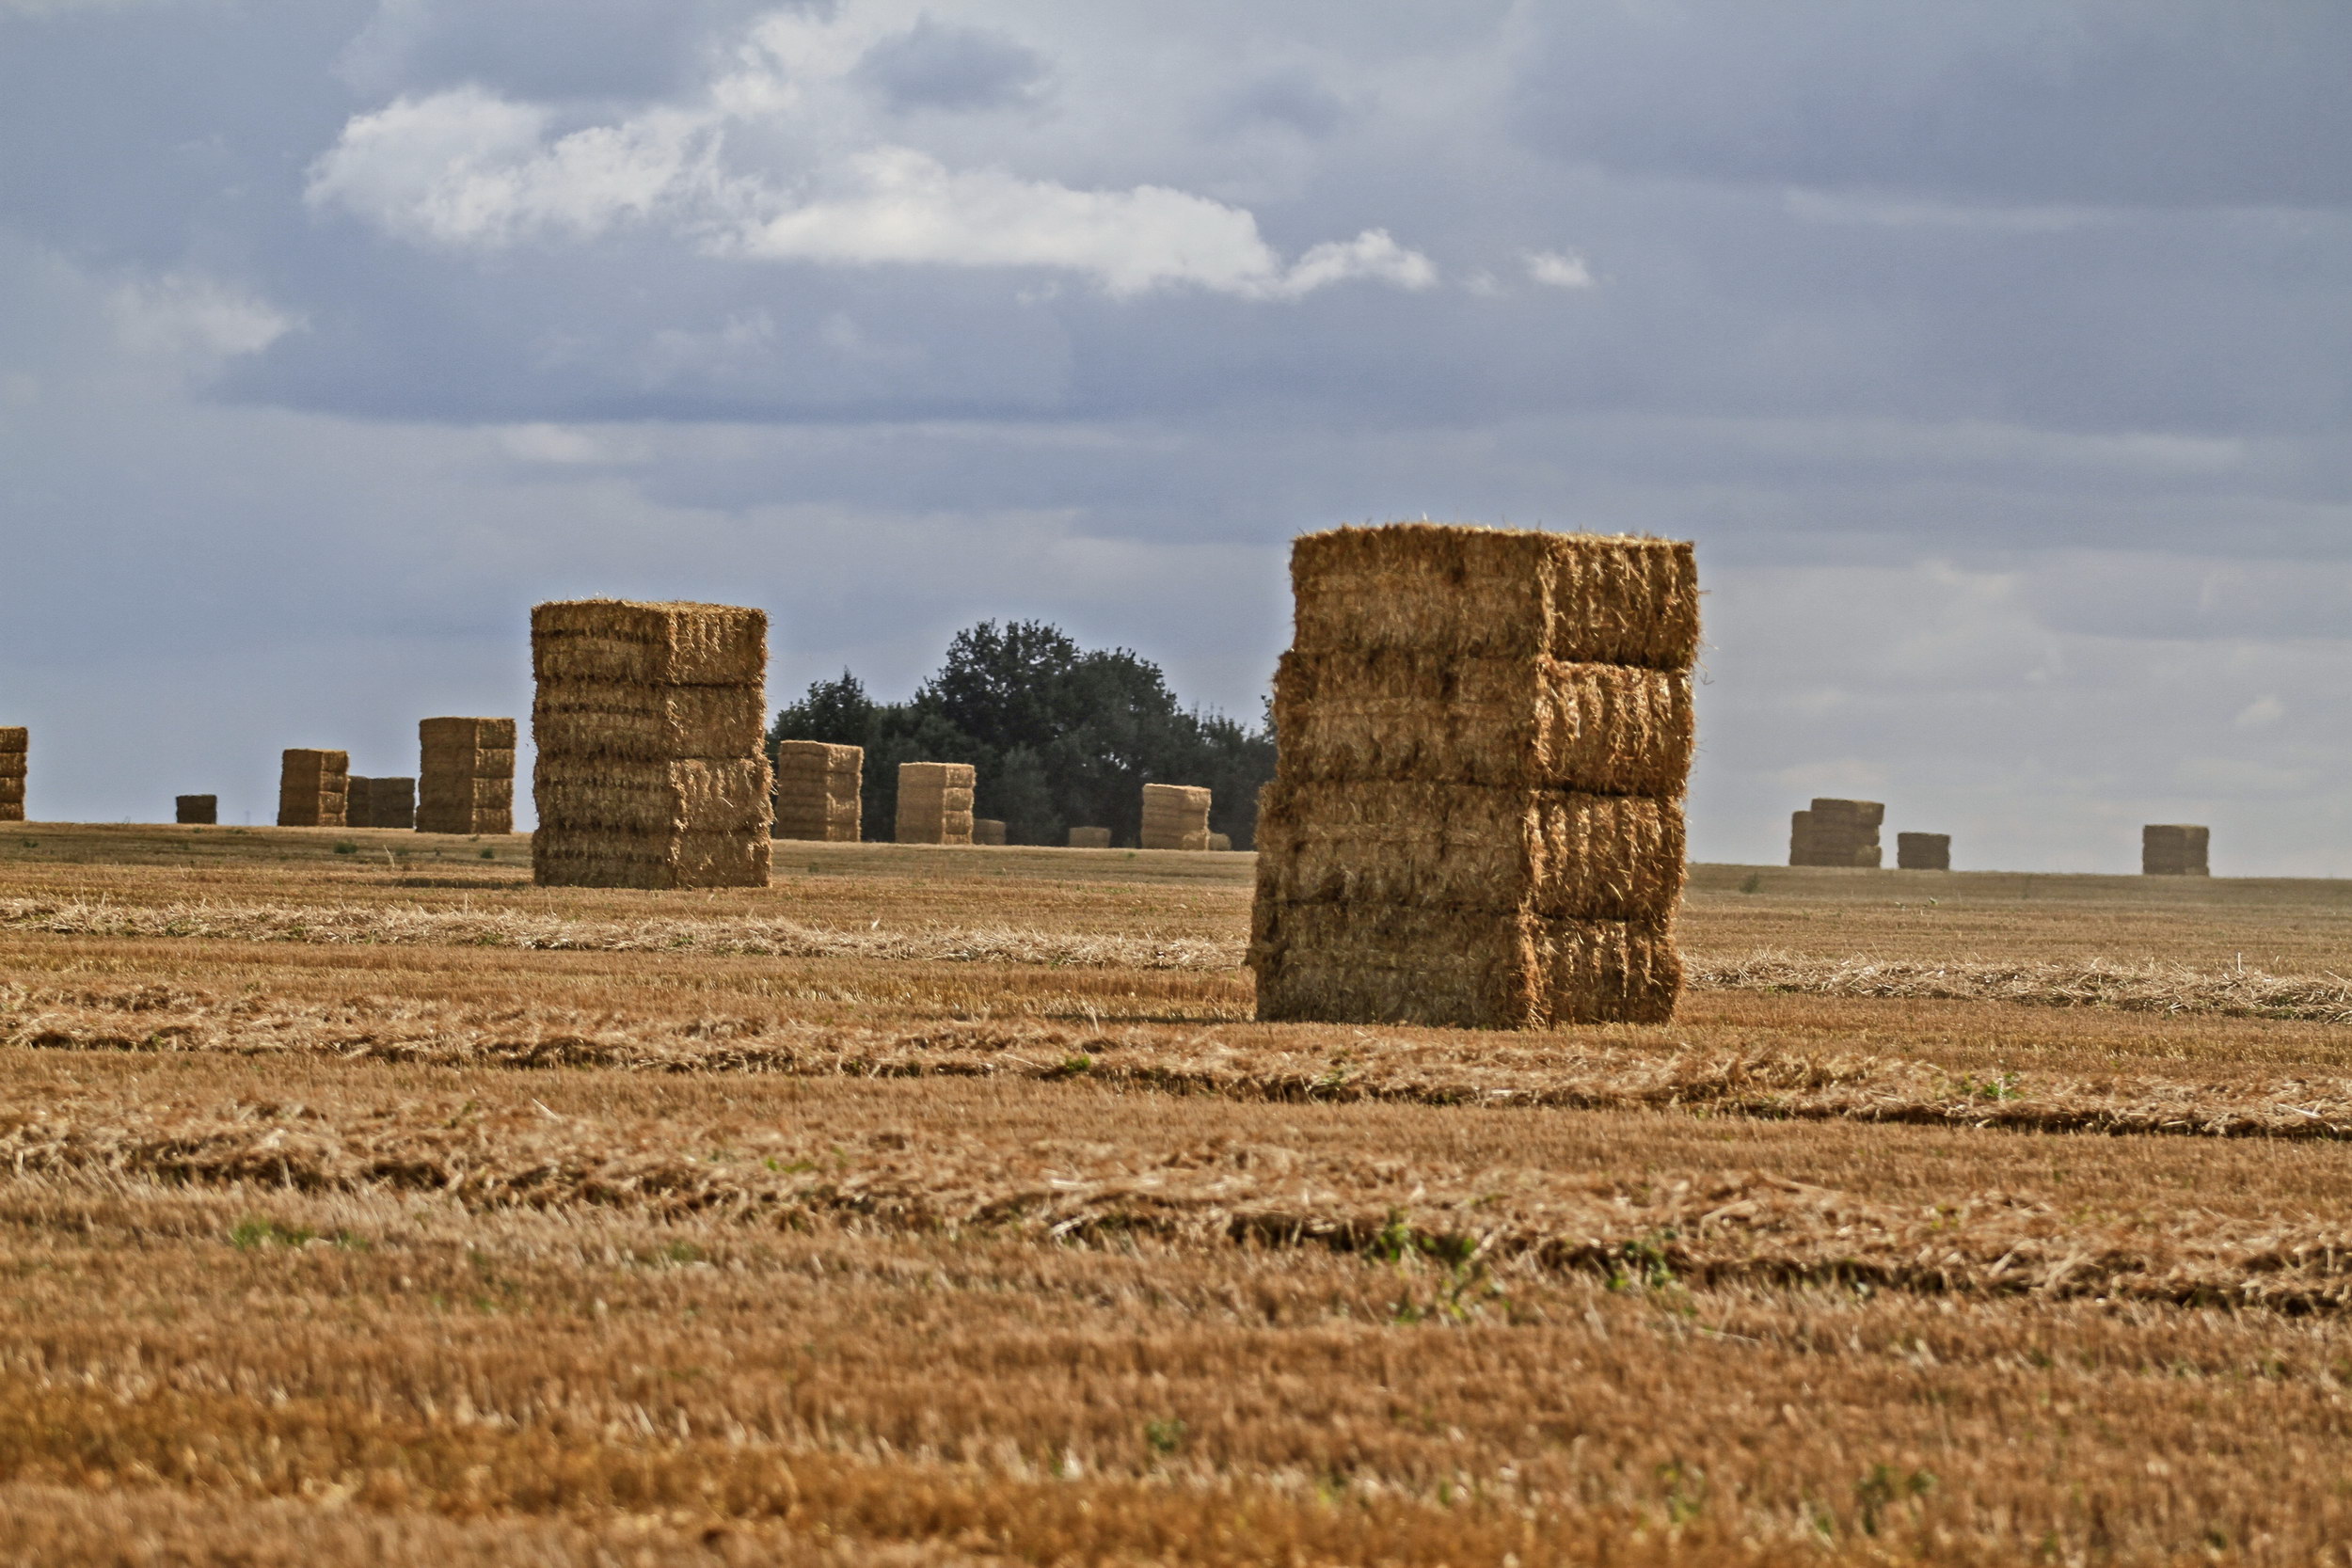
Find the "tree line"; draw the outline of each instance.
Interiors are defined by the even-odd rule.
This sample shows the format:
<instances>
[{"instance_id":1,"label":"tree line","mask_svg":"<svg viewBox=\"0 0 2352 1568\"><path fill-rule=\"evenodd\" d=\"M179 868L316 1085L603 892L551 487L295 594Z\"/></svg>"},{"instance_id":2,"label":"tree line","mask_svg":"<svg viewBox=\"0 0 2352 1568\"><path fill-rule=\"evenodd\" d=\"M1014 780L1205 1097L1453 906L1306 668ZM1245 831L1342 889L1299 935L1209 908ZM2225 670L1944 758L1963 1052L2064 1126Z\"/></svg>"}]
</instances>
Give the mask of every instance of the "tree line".
<instances>
[{"instance_id":1,"label":"tree line","mask_svg":"<svg viewBox=\"0 0 2352 1568\"><path fill-rule=\"evenodd\" d=\"M1004 820L1010 843L1060 845L1073 826L1108 827L1115 844L1134 847L1140 838L1140 786L1147 782L1208 786L1213 792L1211 830L1230 835L1234 848L1253 847L1259 787L1273 776L1275 750L1269 710L1257 727L1181 705L1159 667L1128 649L1086 650L1055 626L1035 622L980 623L955 635L940 669L905 703L876 703L851 673L812 684L801 701L781 710L770 733L771 755L777 741L801 738L865 748L862 808L866 839L894 837L898 766L912 761L971 763L977 770L976 816Z\"/></svg>"}]
</instances>

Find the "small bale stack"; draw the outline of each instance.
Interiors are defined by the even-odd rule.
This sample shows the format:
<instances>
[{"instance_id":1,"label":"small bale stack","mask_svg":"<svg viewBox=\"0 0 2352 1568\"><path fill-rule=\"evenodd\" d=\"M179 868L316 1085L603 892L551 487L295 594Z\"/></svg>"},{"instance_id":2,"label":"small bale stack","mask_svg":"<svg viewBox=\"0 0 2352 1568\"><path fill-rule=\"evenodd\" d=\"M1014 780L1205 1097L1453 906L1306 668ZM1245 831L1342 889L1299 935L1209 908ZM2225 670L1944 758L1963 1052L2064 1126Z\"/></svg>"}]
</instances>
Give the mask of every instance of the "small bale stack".
<instances>
[{"instance_id":1,"label":"small bale stack","mask_svg":"<svg viewBox=\"0 0 2352 1568\"><path fill-rule=\"evenodd\" d=\"M282 752L278 826L346 827L348 754L341 750L288 749Z\"/></svg>"},{"instance_id":2,"label":"small bale stack","mask_svg":"<svg viewBox=\"0 0 2352 1568\"><path fill-rule=\"evenodd\" d=\"M898 843L943 845L971 845L974 841L973 804L977 771L971 764L918 763L899 764L895 837Z\"/></svg>"},{"instance_id":3,"label":"small bale stack","mask_svg":"<svg viewBox=\"0 0 2352 1568\"><path fill-rule=\"evenodd\" d=\"M1949 853L1950 834L1905 832L1897 833L1897 864L1899 869L1939 871L1948 871L1950 867Z\"/></svg>"},{"instance_id":4,"label":"small bale stack","mask_svg":"<svg viewBox=\"0 0 2352 1568\"><path fill-rule=\"evenodd\" d=\"M417 780L409 777L377 777L371 780L368 826L386 829L414 830L416 818Z\"/></svg>"},{"instance_id":5,"label":"small bale stack","mask_svg":"<svg viewBox=\"0 0 2352 1568\"><path fill-rule=\"evenodd\" d=\"M352 775L346 778L344 825L350 828L373 827L373 778Z\"/></svg>"},{"instance_id":6,"label":"small bale stack","mask_svg":"<svg viewBox=\"0 0 2352 1568\"><path fill-rule=\"evenodd\" d=\"M858 842L862 832L862 747L803 740L780 741L775 768L774 836L781 839L840 842Z\"/></svg>"},{"instance_id":7,"label":"small bale stack","mask_svg":"<svg viewBox=\"0 0 2352 1568\"><path fill-rule=\"evenodd\" d=\"M214 795L182 795L175 797L175 822L180 825L215 825L217 820L217 798Z\"/></svg>"},{"instance_id":8,"label":"small bale stack","mask_svg":"<svg viewBox=\"0 0 2352 1568\"><path fill-rule=\"evenodd\" d=\"M1208 819L1212 802L1212 791L1204 787L1146 783L1142 787L1140 847L1147 849L1204 850L1209 847Z\"/></svg>"},{"instance_id":9,"label":"small bale stack","mask_svg":"<svg viewBox=\"0 0 2352 1568\"><path fill-rule=\"evenodd\" d=\"M1097 849L1108 849L1111 846L1111 830L1104 827L1072 827L1068 832L1068 847L1073 848Z\"/></svg>"},{"instance_id":10,"label":"small bale stack","mask_svg":"<svg viewBox=\"0 0 2352 1568\"><path fill-rule=\"evenodd\" d=\"M513 718L437 717L420 721L421 767L414 826L420 832L468 834L503 834L513 832L513 797L517 728Z\"/></svg>"},{"instance_id":11,"label":"small bale stack","mask_svg":"<svg viewBox=\"0 0 2352 1568\"><path fill-rule=\"evenodd\" d=\"M996 819L976 818L973 823L973 842L976 846L993 847L1006 847L1008 840L1008 828L1006 822Z\"/></svg>"},{"instance_id":12,"label":"small bale stack","mask_svg":"<svg viewBox=\"0 0 2352 1568\"><path fill-rule=\"evenodd\" d=\"M532 610L534 794L540 822L532 843L534 881L543 885L668 889L768 885L771 867L771 772L765 752L766 615L756 609L693 603L583 600L543 603Z\"/></svg>"},{"instance_id":13,"label":"small bale stack","mask_svg":"<svg viewBox=\"0 0 2352 1568\"><path fill-rule=\"evenodd\" d=\"M1229 834L1212 832L1209 835L1208 850L1224 852L1232 850L1232 842Z\"/></svg>"},{"instance_id":14,"label":"small bale stack","mask_svg":"<svg viewBox=\"0 0 2352 1568\"><path fill-rule=\"evenodd\" d=\"M1690 673L1698 641L1698 595L1692 546L1670 541L1408 524L1308 534L1293 544L1295 639L1276 673L1277 774L1262 794L1250 965L1256 974L1258 1019L1519 1028L1670 1018L1682 978L1671 924L1684 880L1684 793L1693 740Z\"/></svg>"},{"instance_id":15,"label":"small bale stack","mask_svg":"<svg viewBox=\"0 0 2352 1568\"><path fill-rule=\"evenodd\" d=\"M27 772L29 732L24 726L0 726L0 821L22 821L25 819L25 786Z\"/></svg>"},{"instance_id":16,"label":"small bale stack","mask_svg":"<svg viewBox=\"0 0 2352 1568\"><path fill-rule=\"evenodd\" d=\"M1809 809L1793 813L1788 863L1792 866L1830 866L1877 868L1883 863L1879 832L1885 814L1883 802L1815 798Z\"/></svg>"},{"instance_id":17,"label":"small bale stack","mask_svg":"<svg viewBox=\"0 0 2352 1568\"><path fill-rule=\"evenodd\" d=\"M2142 835L2142 875L2209 877L2209 827L2201 825L2143 825Z\"/></svg>"}]
</instances>

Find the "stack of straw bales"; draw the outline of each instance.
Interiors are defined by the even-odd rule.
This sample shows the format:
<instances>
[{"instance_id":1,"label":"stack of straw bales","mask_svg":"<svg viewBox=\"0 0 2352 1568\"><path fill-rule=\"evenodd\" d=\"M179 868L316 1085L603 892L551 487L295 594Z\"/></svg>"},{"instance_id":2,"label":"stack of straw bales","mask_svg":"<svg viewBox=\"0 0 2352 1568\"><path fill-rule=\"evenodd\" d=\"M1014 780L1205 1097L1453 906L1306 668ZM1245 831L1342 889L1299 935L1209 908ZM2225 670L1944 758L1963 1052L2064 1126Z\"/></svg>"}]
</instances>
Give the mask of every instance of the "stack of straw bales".
<instances>
[{"instance_id":1,"label":"stack of straw bales","mask_svg":"<svg viewBox=\"0 0 2352 1568\"><path fill-rule=\"evenodd\" d=\"M417 780L409 777L376 777L370 781L370 808L367 825L375 828L414 830L416 817ZM359 825L355 819L352 825Z\"/></svg>"},{"instance_id":2,"label":"stack of straw bales","mask_svg":"<svg viewBox=\"0 0 2352 1568\"><path fill-rule=\"evenodd\" d=\"M343 822L346 827L364 828L373 826L373 779L350 774L345 781L345 805Z\"/></svg>"},{"instance_id":3,"label":"stack of straw bales","mask_svg":"<svg viewBox=\"0 0 2352 1568\"><path fill-rule=\"evenodd\" d=\"M534 879L542 885L655 888L765 886L770 878L771 772L764 752L766 617L759 610L707 604L584 600L541 604L532 610L536 831L533 840Z\"/></svg>"},{"instance_id":4,"label":"stack of straw bales","mask_svg":"<svg viewBox=\"0 0 2352 1568\"><path fill-rule=\"evenodd\" d=\"M282 752L278 826L346 827L348 753L341 750L288 749Z\"/></svg>"},{"instance_id":5,"label":"stack of straw bales","mask_svg":"<svg viewBox=\"0 0 2352 1568\"><path fill-rule=\"evenodd\" d=\"M1885 815L1883 802L1818 798L1812 800L1810 809L1793 813L1788 863L1793 866L1834 866L1877 868L1882 865L1883 852L1878 834Z\"/></svg>"},{"instance_id":6,"label":"stack of straw bales","mask_svg":"<svg viewBox=\"0 0 2352 1568\"><path fill-rule=\"evenodd\" d=\"M215 825L217 820L217 796L208 795L183 795L175 797L175 823L183 825Z\"/></svg>"},{"instance_id":7,"label":"stack of straw bales","mask_svg":"<svg viewBox=\"0 0 2352 1568\"><path fill-rule=\"evenodd\" d=\"M1208 820L1213 796L1209 788L1158 784L1143 784L1140 847L1147 849L1206 850L1209 847Z\"/></svg>"},{"instance_id":8,"label":"stack of straw bales","mask_svg":"<svg viewBox=\"0 0 2352 1568\"><path fill-rule=\"evenodd\" d=\"M2209 827L2199 825L2173 824L2169 825L2144 825L2142 832L2142 875L2208 876Z\"/></svg>"},{"instance_id":9,"label":"stack of straw bales","mask_svg":"<svg viewBox=\"0 0 2352 1568\"><path fill-rule=\"evenodd\" d=\"M1898 832L1897 837L1897 864L1899 869L1946 871L1950 869L1950 835L1922 832Z\"/></svg>"},{"instance_id":10,"label":"stack of straw bales","mask_svg":"<svg viewBox=\"0 0 2352 1568\"><path fill-rule=\"evenodd\" d=\"M973 823L973 843L977 846L1005 847L1008 841L1008 831L1006 822L996 819L976 818Z\"/></svg>"},{"instance_id":11,"label":"stack of straw bales","mask_svg":"<svg viewBox=\"0 0 2352 1568\"><path fill-rule=\"evenodd\" d=\"M1070 828L1068 833L1068 847L1074 848L1107 849L1111 847L1111 830L1107 828L1080 826Z\"/></svg>"},{"instance_id":12,"label":"stack of straw bales","mask_svg":"<svg viewBox=\"0 0 2352 1568\"><path fill-rule=\"evenodd\" d=\"M781 741L775 766L774 836L781 839L846 842L859 841L862 831L862 747L803 740Z\"/></svg>"},{"instance_id":13,"label":"stack of straw bales","mask_svg":"<svg viewBox=\"0 0 2352 1568\"><path fill-rule=\"evenodd\" d=\"M974 841L973 803L977 771L971 764L901 763L898 769L896 830L896 842L941 845L971 845Z\"/></svg>"},{"instance_id":14,"label":"stack of straw bales","mask_svg":"<svg viewBox=\"0 0 2352 1568\"><path fill-rule=\"evenodd\" d=\"M420 721L421 765L415 817L416 831L467 834L512 832L516 725L513 718L437 717Z\"/></svg>"},{"instance_id":15,"label":"stack of straw bales","mask_svg":"<svg viewBox=\"0 0 2352 1568\"><path fill-rule=\"evenodd\" d=\"M1295 637L1276 675L1277 774L1262 795L1251 953L1261 1019L1528 1028L1583 1022L1663 1020L1671 1015L1682 978L1671 925L1684 878L1683 796L1693 739L1690 674L1699 628L1692 548L1678 542L1410 524L1304 535L1293 546Z\"/></svg>"},{"instance_id":16,"label":"stack of straw bales","mask_svg":"<svg viewBox=\"0 0 2352 1568\"><path fill-rule=\"evenodd\" d=\"M25 800L29 735L26 726L0 727L0 821L22 821L25 819Z\"/></svg>"}]
</instances>

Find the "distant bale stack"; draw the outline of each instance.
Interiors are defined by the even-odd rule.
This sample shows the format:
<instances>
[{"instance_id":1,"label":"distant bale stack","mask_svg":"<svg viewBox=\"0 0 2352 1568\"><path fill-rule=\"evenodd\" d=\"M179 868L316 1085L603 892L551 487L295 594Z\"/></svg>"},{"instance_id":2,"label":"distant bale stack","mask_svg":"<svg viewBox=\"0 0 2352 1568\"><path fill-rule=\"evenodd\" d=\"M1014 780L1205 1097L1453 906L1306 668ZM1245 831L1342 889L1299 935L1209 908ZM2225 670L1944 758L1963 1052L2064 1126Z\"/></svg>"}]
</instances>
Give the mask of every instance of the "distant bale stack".
<instances>
[{"instance_id":1,"label":"distant bale stack","mask_svg":"<svg viewBox=\"0 0 2352 1568\"><path fill-rule=\"evenodd\" d=\"M511 833L517 725L513 718L437 717L420 721L421 768L413 826L419 832L471 834Z\"/></svg>"},{"instance_id":2,"label":"distant bale stack","mask_svg":"<svg viewBox=\"0 0 2352 1568\"><path fill-rule=\"evenodd\" d=\"M1231 836L1220 832L1210 832L1207 848L1212 851L1230 851L1232 847Z\"/></svg>"},{"instance_id":3,"label":"distant bale stack","mask_svg":"<svg viewBox=\"0 0 2352 1568\"><path fill-rule=\"evenodd\" d=\"M373 778L351 775L345 779L345 797L344 826L352 828L373 827Z\"/></svg>"},{"instance_id":4,"label":"distant bale stack","mask_svg":"<svg viewBox=\"0 0 2352 1568\"><path fill-rule=\"evenodd\" d=\"M661 889L768 885L771 864L771 772L764 752L766 616L760 610L707 604L584 600L543 603L532 610L534 795L540 822L532 845L534 880L543 885Z\"/></svg>"},{"instance_id":5,"label":"distant bale stack","mask_svg":"<svg viewBox=\"0 0 2352 1568\"><path fill-rule=\"evenodd\" d=\"M22 821L25 819L25 785L27 774L29 733L25 726L0 727L0 821Z\"/></svg>"},{"instance_id":6,"label":"distant bale stack","mask_svg":"<svg viewBox=\"0 0 2352 1568\"><path fill-rule=\"evenodd\" d=\"M2203 825L2144 825L2142 832L2142 875L2208 877L2209 828Z\"/></svg>"},{"instance_id":7,"label":"distant bale stack","mask_svg":"<svg viewBox=\"0 0 2352 1568\"><path fill-rule=\"evenodd\" d=\"M1142 787L1140 847L1151 849L1206 850L1209 847L1208 818L1212 803L1212 791L1204 787L1146 783Z\"/></svg>"},{"instance_id":8,"label":"distant bale stack","mask_svg":"<svg viewBox=\"0 0 2352 1568\"><path fill-rule=\"evenodd\" d=\"M414 830L416 818L417 780L409 777L375 777L371 780L369 826L385 829Z\"/></svg>"},{"instance_id":9,"label":"distant bale stack","mask_svg":"<svg viewBox=\"0 0 2352 1568\"><path fill-rule=\"evenodd\" d=\"M944 845L971 845L974 841L973 803L977 770L969 764L915 762L899 764L895 838L899 843Z\"/></svg>"},{"instance_id":10,"label":"distant bale stack","mask_svg":"<svg viewBox=\"0 0 2352 1568\"><path fill-rule=\"evenodd\" d=\"M862 747L789 739L779 744L775 771L774 836L781 839L856 843L862 835Z\"/></svg>"},{"instance_id":11,"label":"distant bale stack","mask_svg":"<svg viewBox=\"0 0 2352 1568\"><path fill-rule=\"evenodd\" d=\"M1104 827L1071 827L1068 832L1068 847L1074 848L1098 849L1108 849L1111 846L1111 830Z\"/></svg>"},{"instance_id":12,"label":"distant bale stack","mask_svg":"<svg viewBox=\"0 0 2352 1568\"><path fill-rule=\"evenodd\" d=\"M973 842L976 846L993 847L1005 847L1008 842L1008 824L1002 820L975 817L973 824Z\"/></svg>"},{"instance_id":13,"label":"distant bale stack","mask_svg":"<svg viewBox=\"0 0 2352 1568\"><path fill-rule=\"evenodd\" d=\"M346 827L348 753L341 750L288 749L282 752L278 826Z\"/></svg>"},{"instance_id":14,"label":"distant bale stack","mask_svg":"<svg viewBox=\"0 0 2352 1568\"><path fill-rule=\"evenodd\" d=\"M1812 800L1810 809L1793 813L1788 863L1793 866L1832 866L1879 868L1883 861L1879 832L1885 814L1883 802L1818 798Z\"/></svg>"},{"instance_id":15,"label":"distant bale stack","mask_svg":"<svg viewBox=\"0 0 2352 1568\"><path fill-rule=\"evenodd\" d=\"M1950 835L1921 832L1898 832L1897 837L1897 864L1899 869L1939 871L1948 871L1950 867L1949 852Z\"/></svg>"},{"instance_id":16,"label":"distant bale stack","mask_svg":"<svg viewBox=\"0 0 2352 1568\"><path fill-rule=\"evenodd\" d=\"M175 823L182 825L215 825L217 820L217 797L209 795L183 795L175 797Z\"/></svg>"},{"instance_id":17,"label":"distant bale stack","mask_svg":"<svg viewBox=\"0 0 2352 1568\"><path fill-rule=\"evenodd\" d=\"M1295 639L1276 674L1277 772L1261 798L1252 944L1260 1019L1534 1028L1585 1022L1654 1022L1671 1017L1682 978L1671 925L1684 878L1683 797L1693 739L1689 672L1697 651L1698 600L1692 546L1666 541L1412 524L1308 534L1293 544Z\"/></svg>"}]
</instances>

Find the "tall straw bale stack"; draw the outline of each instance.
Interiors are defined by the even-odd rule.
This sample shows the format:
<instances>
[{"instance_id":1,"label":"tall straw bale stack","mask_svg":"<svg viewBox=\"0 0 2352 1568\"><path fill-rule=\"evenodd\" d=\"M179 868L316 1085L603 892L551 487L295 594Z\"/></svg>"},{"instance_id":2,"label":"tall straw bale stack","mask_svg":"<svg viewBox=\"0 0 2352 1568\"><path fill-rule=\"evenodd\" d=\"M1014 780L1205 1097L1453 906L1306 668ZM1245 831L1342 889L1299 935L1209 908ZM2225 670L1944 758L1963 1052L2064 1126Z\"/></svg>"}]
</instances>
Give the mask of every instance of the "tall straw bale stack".
<instances>
[{"instance_id":1,"label":"tall straw bale stack","mask_svg":"<svg viewBox=\"0 0 2352 1568\"><path fill-rule=\"evenodd\" d=\"M1141 848L1205 851L1209 847L1209 816L1212 806L1212 791L1206 787L1148 783L1142 786L1140 845Z\"/></svg>"},{"instance_id":2,"label":"tall straw bale stack","mask_svg":"<svg viewBox=\"0 0 2352 1568\"><path fill-rule=\"evenodd\" d=\"M1946 834L1909 832L1897 833L1897 864L1899 869L1946 871L1950 869L1949 848L1951 835Z\"/></svg>"},{"instance_id":3,"label":"tall straw bale stack","mask_svg":"<svg viewBox=\"0 0 2352 1568\"><path fill-rule=\"evenodd\" d=\"M1688 543L1408 524L1304 535L1293 545L1295 639L1276 673L1277 773L1261 797L1252 947L1260 1019L1530 1028L1585 1022L1651 1022L1670 1017L1681 984L1672 924L1684 876L1683 795L1693 740L1689 675L1698 639L1696 568Z\"/></svg>"},{"instance_id":4,"label":"tall straw bale stack","mask_svg":"<svg viewBox=\"0 0 2352 1568\"><path fill-rule=\"evenodd\" d=\"M898 765L896 842L942 845L973 844L973 803L977 769L968 764L914 762Z\"/></svg>"},{"instance_id":5,"label":"tall straw bale stack","mask_svg":"<svg viewBox=\"0 0 2352 1568\"><path fill-rule=\"evenodd\" d=\"M706 604L587 600L543 603L532 610L534 777L534 800L541 823L533 838L534 879L542 885L659 888L766 885L770 874L771 770L764 753L766 617L760 610Z\"/></svg>"},{"instance_id":6,"label":"tall straw bale stack","mask_svg":"<svg viewBox=\"0 0 2352 1568\"><path fill-rule=\"evenodd\" d=\"M21 821L25 819L25 790L29 746L29 731L24 726L0 726L0 821Z\"/></svg>"},{"instance_id":7,"label":"tall straw bale stack","mask_svg":"<svg viewBox=\"0 0 2352 1568\"><path fill-rule=\"evenodd\" d=\"M175 823L182 825L215 825L217 821L217 798L214 795L183 795L175 797Z\"/></svg>"},{"instance_id":8,"label":"tall straw bale stack","mask_svg":"<svg viewBox=\"0 0 2352 1568\"><path fill-rule=\"evenodd\" d=\"M414 830L416 815L417 780L409 777L375 777L371 782L371 804L368 825L375 828Z\"/></svg>"},{"instance_id":9,"label":"tall straw bale stack","mask_svg":"<svg viewBox=\"0 0 2352 1568\"><path fill-rule=\"evenodd\" d=\"M346 791L348 780L348 754L342 750L287 749L282 753L278 826L346 827Z\"/></svg>"},{"instance_id":10,"label":"tall straw bale stack","mask_svg":"<svg viewBox=\"0 0 2352 1568\"><path fill-rule=\"evenodd\" d=\"M513 718L437 717L420 721L421 765L414 824L420 832L476 834L511 832L517 725Z\"/></svg>"},{"instance_id":11,"label":"tall straw bale stack","mask_svg":"<svg viewBox=\"0 0 2352 1568\"><path fill-rule=\"evenodd\" d=\"M973 842L976 846L992 847L1005 847L1008 842L1008 825L1004 820L975 817L973 824Z\"/></svg>"},{"instance_id":12,"label":"tall straw bale stack","mask_svg":"<svg viewBox=\"0 0 2352 1568\"><path fill-rule=\"evenodd\" d=\"M1111 847L1112 831L1105 827L1073 826L1068 830L1068 847L1073 848L1107 849Z\"/></svg>"},{"instance_id":13,"label":"tall straw bale stack","mask_svg":"<svg viewBox=\"0 0 2352 1568\"><path fill-rule=\"evenodd\" d=\"M775 765L774 836L784 839L854 843L861 837L863 747L802 740L781 741Z\"/></svg>"},{"instance_id":14,"label":"tall straw bale stack","mask_svg":"<svg viewBox=\"0 0 2352 1568\"><path fill-rule=\"evenodd\" d=\"M1789 865L1878 868L1883 863L1879 831L1883 822L1884 805L1879 802L1815 797L1809 809L1792 813Z\"/></svg>"},{"instance_id":15,"label":"tall straw bale stack","mask_svg":"<svg viewBox=\"0 0 2352 1568\"><path fill-rule=\"evenodd\" d=\"M2209 828L2201 825L2172 824L2169 825L2144 825L2142 832L2142 875L2208 876Z\"/></svg>"},{"instance_id":16,"label":"tall straw bale stack","mask_svg":"<svg viewBox=\"0 0 2352 1568\"><path fill-rule=\"evenodd\" d=\"M350 774L345 781L345 796L344 825L353 828L373 827L373 778Z\"/></svg>"}]
</instances>

